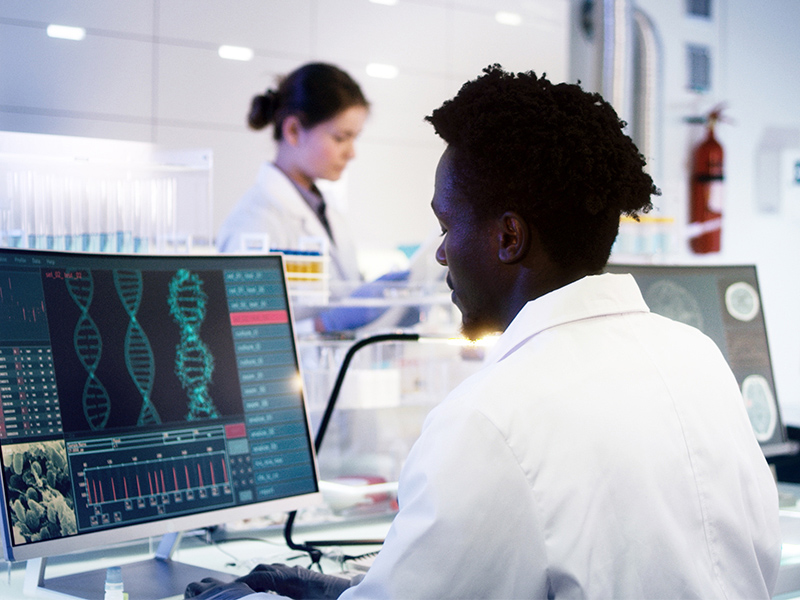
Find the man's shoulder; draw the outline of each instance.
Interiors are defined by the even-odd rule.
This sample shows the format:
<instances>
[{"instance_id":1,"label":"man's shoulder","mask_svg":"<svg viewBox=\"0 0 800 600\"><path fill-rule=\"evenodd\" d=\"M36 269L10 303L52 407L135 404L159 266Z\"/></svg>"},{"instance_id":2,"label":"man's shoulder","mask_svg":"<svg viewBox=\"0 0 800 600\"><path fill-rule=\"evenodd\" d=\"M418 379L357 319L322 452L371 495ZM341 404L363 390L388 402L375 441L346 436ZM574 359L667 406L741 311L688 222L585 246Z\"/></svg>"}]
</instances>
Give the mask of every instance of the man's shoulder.
<instances>
[{"instance_id":1,"label":"man's shoulder","mask_svg":"<svg viewBox=\"0 0 800 600\"><path fill-rule=\"evenodd\" d=\"M531 382L526 375L510 362L502 361L485 365L478 371L465 379L448 394L443 401L432 410L428 418L429 423L440 422L442 426L452 428L462 421L473 417L478 414L490 421L494 421L498 412L507 412L507 405L515 405L519 399L515 390L532 389L525 381Z\"/></svg>"}]
</instances>

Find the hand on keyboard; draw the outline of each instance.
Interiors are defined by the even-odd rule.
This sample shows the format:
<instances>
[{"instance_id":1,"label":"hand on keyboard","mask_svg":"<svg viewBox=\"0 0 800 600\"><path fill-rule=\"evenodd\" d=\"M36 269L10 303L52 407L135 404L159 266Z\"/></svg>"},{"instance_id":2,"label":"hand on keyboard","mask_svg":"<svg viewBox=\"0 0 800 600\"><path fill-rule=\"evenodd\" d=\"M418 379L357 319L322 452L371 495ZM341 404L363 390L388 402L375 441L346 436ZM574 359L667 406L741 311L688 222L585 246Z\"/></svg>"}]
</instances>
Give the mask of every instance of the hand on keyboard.
<instances>
[{"instance_id":1,"label":"hand on keyboard","mask_svg":"<svg viewBox=\"0 0 800 600\"><path fill-rule=\"evenodd\" d=\"M338 598L340 594L350 586L350 581L341 577L324 574L297 566L291 567L281 564L266 565L262 564L257 566L248 574L235 580L246 585L256 592L273 591L288 597L298 599L306 598L333 599Z\"/></svg>"},{"instance_id":2,"label":"hand on keyboard","mask_svg":"<svg viewBox=\"0 0 800 600\"><path fill-rule=\"evenodd\" d=\"M237 600L241 598L252 598L255 594L252 589L244 583L236 582L231 582L227 583L213 578L205 578L199 582L194 582L188 585L183 596L187 599L192 598L196 600Z\"/></svg>"}]
</instances>

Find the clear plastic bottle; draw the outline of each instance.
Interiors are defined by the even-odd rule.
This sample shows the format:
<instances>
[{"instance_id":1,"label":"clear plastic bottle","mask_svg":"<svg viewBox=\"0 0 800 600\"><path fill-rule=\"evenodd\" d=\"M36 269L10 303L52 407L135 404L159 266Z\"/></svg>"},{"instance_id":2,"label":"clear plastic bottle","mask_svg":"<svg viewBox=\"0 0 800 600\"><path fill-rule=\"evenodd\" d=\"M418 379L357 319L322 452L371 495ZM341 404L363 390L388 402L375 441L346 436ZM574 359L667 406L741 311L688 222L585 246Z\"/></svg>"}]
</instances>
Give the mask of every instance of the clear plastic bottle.
<instances>
[{"instance_id":1,"label":"clear plastic bottle","mask_svg":"<svg viewBox=\"0 0 800 600\"><path fill-rule=\"evenodd\" d=\"M123 583L122 579L121 568L117 566L118 567L109 567L106 572L104 600L124 600L125 596L123 589Z\"/></svg>"}]
</instances>

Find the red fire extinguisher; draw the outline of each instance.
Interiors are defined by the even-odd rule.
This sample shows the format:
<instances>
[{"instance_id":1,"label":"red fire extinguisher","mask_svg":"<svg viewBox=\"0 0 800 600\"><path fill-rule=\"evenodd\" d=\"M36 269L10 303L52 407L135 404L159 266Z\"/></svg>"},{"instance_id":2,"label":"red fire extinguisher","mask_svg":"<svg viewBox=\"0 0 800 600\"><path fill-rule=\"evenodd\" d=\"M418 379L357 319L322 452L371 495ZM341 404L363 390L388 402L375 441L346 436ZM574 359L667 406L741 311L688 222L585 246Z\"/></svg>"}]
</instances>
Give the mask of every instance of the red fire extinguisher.
<instances>
[{"instance_id":1,"label":"red fire extinguisher","mask_svg":"<svg viewBox=\"0 0 800 600\"><path fill-rule=\"evenodd\" d=\"M724 151L714 135L714 129L721 116L721 107L717 107L709 114L707 120L707 134L705 139L694 151L690 198L690 224L688 229L691 249L696 253L711 253L720 251L723 199L723 189L724 173L723 169Z\"/></svg>"}]
</instances>

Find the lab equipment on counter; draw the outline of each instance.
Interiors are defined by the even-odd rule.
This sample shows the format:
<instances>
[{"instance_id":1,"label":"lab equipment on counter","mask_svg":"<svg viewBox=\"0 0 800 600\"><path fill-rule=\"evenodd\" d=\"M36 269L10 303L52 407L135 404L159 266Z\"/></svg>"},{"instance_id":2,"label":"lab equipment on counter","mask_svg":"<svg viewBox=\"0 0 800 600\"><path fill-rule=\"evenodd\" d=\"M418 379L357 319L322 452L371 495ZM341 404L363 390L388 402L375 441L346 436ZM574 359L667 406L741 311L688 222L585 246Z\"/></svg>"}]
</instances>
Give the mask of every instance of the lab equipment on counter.
<instances>
[{"instance_id":1,"label":"lab equipment on counter","mask_svg":"<svg viewBox=\"0 0 800 600\"><path fill-rule=\"evenodd\" d=\"M124 585L122 578L121 567L109 567L106 571L106 575L104 587L104 600L125 600Z\"/></svg>"},{"instance_id":2,"label":"lab equipment on counter","mask_svg":"<svg viewBox=\"0 0 800 600\"><path fill-rule=\"evenodd\" d=\"M207 149L167 151L150 143L13 132L0 132L0 246L31 249L97 252L177 253L196 252L211 248L213 229L213 207L211 185L212 152Z\"/></svg>"}]
</instances>

